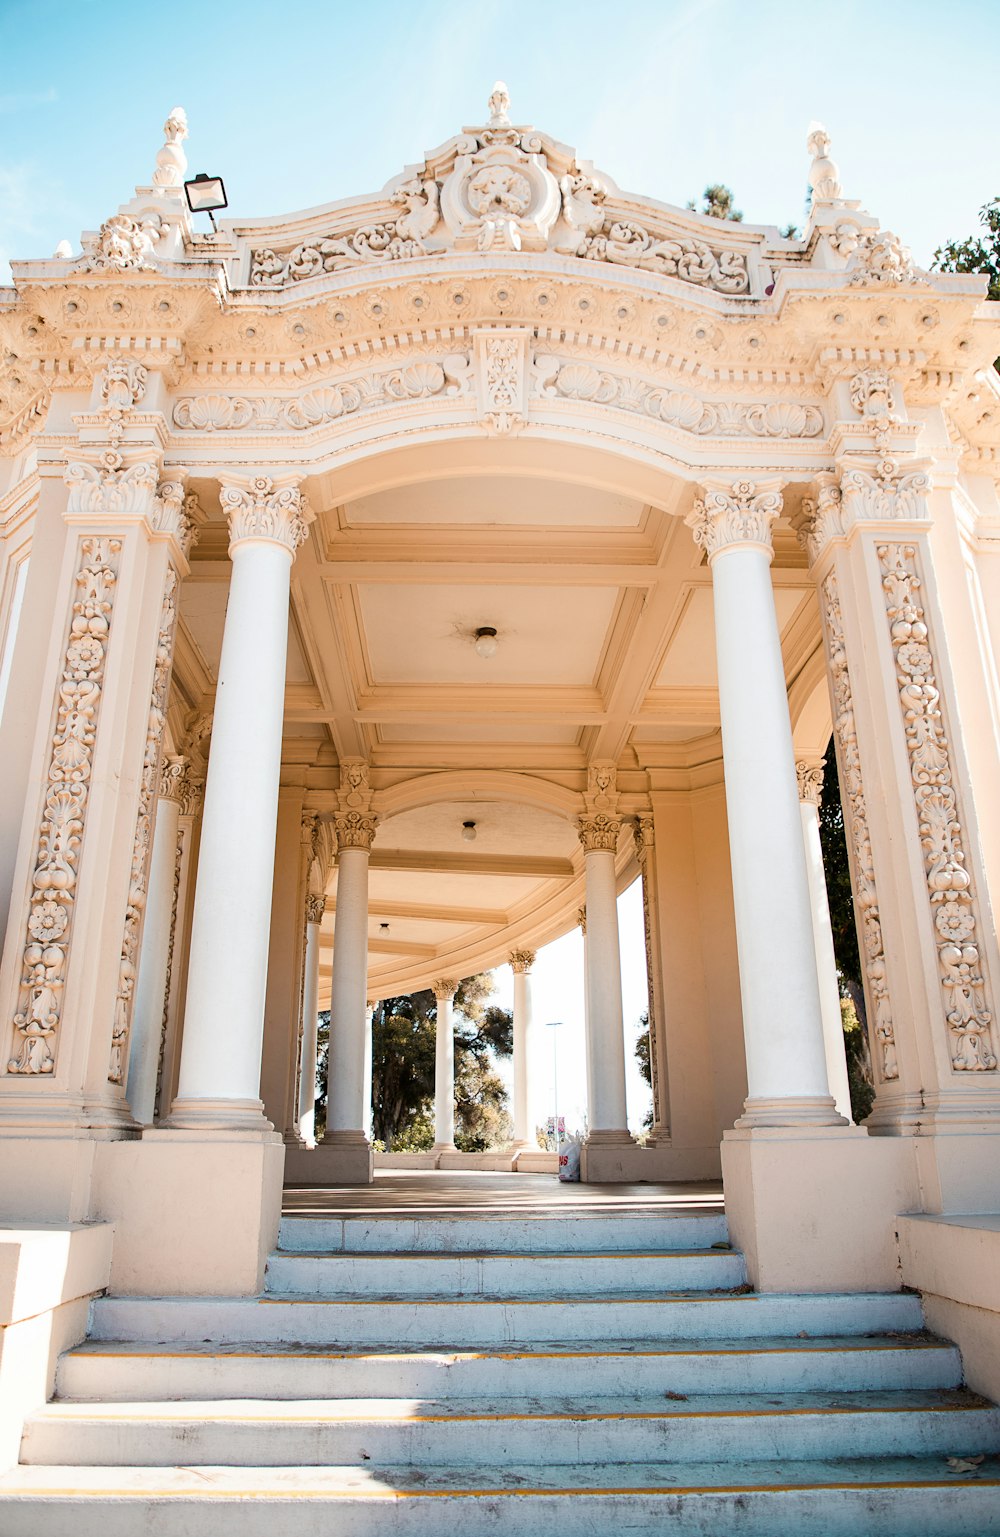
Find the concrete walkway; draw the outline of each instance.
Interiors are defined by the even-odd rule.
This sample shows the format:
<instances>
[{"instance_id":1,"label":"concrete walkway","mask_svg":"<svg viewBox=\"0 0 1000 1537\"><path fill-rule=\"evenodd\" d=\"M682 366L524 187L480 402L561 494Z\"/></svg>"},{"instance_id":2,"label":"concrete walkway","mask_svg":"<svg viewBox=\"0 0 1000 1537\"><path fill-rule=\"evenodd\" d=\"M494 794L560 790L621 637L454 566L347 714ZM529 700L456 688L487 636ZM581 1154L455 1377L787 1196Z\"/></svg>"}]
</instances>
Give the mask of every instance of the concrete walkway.
<instances>
[{"instance_id":1,"label":"concrete walkway","mask_svg":"<svg viewBox=\"0 0 1000 1537\"><path fill-rule=\"evenodd\" d=\"M366 1186L318 1187L295 1186L284 1189L283 1212L296 1215L368 1214L382 1217L423 1212L441 1216L486 1213L491 1215L581 1212L606 1212L624 1215L637 1212L715 1213L723 1210L722 1182L600 1185L564 1182L548 1174L513 1174L472 1171L376 1171L373 1183Z\"/></svg>"}]
</instances>

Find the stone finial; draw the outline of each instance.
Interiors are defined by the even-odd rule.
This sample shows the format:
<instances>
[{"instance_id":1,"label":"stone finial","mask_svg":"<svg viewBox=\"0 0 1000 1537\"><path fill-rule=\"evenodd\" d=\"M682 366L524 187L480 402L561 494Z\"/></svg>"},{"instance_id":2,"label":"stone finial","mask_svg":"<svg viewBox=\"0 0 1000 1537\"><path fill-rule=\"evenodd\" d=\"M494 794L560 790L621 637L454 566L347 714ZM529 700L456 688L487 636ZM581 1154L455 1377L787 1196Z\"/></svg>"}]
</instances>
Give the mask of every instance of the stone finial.
<instances>
[{"instance_id":1,"label":"stone finial","mask_svg":"<svg viewBox=\"0 0 1000 1537\"><path fill-rule=\"evenodd\" d=\"M510 127L510 96L506 84L498 80L494 85L488 101L491 127Z\"/></svg>"},{"instance_id":2,"label":"stone finial","mask_svg":"<svg viewBox=\"0 0 1000 1537\"><path fill-rule=\"evenodd\" d=\"M842 188L837 165L830 156L830 137L823 125L814 121L810 126L807 139L807 148L813 157L809 178L811 190L811 208L820 204L833 204L842 201Z\"/></svg>"},{"instance_id":3,"label":"stone finial","mask_svg":"<svg viewBox=\"0 0 1000 1537\"><path fill-rule=\"evenodd\" d=\"M157 167L153 175L153 185L159 188L181 187L188 164L186 156L180 144L188 135L187 115L182 107L175 107L171 111L164 125L165 142L156 155Z\"/></svg>"}]
</instances>

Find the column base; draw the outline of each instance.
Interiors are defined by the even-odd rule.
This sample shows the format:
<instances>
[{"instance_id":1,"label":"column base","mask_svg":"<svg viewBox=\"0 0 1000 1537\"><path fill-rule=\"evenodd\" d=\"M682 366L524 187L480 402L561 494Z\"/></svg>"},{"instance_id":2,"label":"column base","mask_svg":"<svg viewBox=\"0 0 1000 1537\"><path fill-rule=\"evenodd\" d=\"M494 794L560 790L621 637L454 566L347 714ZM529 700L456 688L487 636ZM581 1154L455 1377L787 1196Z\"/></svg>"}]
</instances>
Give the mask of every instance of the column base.
<instances>
[{"instance_id":1,"label":"column base","mask_svg":"<svg viewBox=\"0 0 1000 1537\"><path fill-rule=\"evenodd\" d=\"M731 1242L745 1254L749 1279L758 1291L782 1292L895 1291L900 1287L894 1220L899 1213L919 1209L920 1193L912 1139L871 1138L860 1126L764 1127L738 1127L723 1134L722 1157L725 1208Z\"/></svg>"},{"instance_id":2,"label":"column base","mask_svg":"<svg viewBox=\"0 0 1000 1537\"><path fill-rule=\"evenodd\" d=\"M176 1098L173 1102L168 1116L161 1124L166 1130L217 1130L229 1133L249 1133L274 1132L274 1126L265 1118L263 1101L257 1099Z\"/></svg>"},{"instance_id":3,"label":"column base","mask_svg":"<svg viewBox=\"0 0 1000 1537\"><path fill-rule=\"evenodd\" d=\"M367 1139L361 1131L334 1131L329 1133L313 1148L286 1148L285 1185L299 1184L332 1186L368 1184L373 1180L374 1153Z\"/></svg>"},{"instance_id":4,"label":"column base","mask_svg":"<svg viewBox=\"0 0 1000 1537\"><path fill-rule=\"evenodd\" d=\"M807 1126L830 1127L849 1127L851 1123L838 1113L833 1096L818 1097L746 1098L743 1113L735 1123L736 1129Z\"/></svg>"},{"instance_id":5,"label":"column base","mask_svg":"<svg viewBox=\"0 0 1000 1537\"><path fill-rule=\"evenodd\" d=\"M431 1151L436 1154L445 1153L456 1153L458 1150L454 1141L435 1141L432 1147Z\"/></svg>"},{"instance_id":6,"label":"column base","mask_svg":"<svg viewBox=\"0 0 1000 1537\"><path fill-rule=\"evenodd\" d=\"M116 1224L110 1290L117 1295L195 1295L252 1296L261 1292L267 1255L277 1244L285 1150L273 1131L227 1133L217 1128L168 1130L152 1128L136 1141L101 1144L95 1171L95 1215Z\"/></svg>"},{"instance_id":7,"label":"column base","mask_svg":"<svg viewBox=\"0 0 1000 1537\"><path fill-rule=\"evenodd\" d=\"M627 1183L635 1180L635 1154L640 1151L636 1142L626 1128L591 1130L581 1148L580 1177L582 1183Z\"/></svg>"}]
</instances>

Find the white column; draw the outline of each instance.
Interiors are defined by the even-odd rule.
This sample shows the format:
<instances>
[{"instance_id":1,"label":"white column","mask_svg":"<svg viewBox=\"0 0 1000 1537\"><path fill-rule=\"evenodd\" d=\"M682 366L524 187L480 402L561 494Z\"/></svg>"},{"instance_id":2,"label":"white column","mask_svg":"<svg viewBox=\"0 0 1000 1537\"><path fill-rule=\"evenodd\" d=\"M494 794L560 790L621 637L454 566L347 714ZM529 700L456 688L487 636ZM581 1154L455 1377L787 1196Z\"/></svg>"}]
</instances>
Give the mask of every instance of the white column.
<instances>
[{"instance_id":1,"label":"white column","mask_svg":"<svg viewBox=\"0 0 1000 1537\"><path fill-rule=\"evenodd\" d=\"M431 984L437 1001L435 1075L435 1150L442 1151L454 1150L454 1123L455 1119L453 999L459 983L451 979L438 979Z\"/></svg>"},{"instance_id":2,"label":"white column","mask_svg":"<svg viewBox=\"0 0 1000 1537\"><path fill-rule=\"evenodd\" d=\"M624 1035L615 861L619 821L617 816L602 813L581 817L580 834L585 852L586 923L586 1026L589 1123L588 1144L632 1142L627 1125Z\"/></svg>"},{"instance_id":3,"label":"white column","mask_svg":"<svg viewBox=\"0 0 1000 1537\"><path fill-rule=\"evenodd\" d=\"M373 1019L379 1000L369 1000L366 1005L364 1076L364 1129L367 1140L372 1141L373 1129Z\"/></svg>"},{"instance_id":4,"label":"white column","mask_svg":"<svg viewBox=\"0 0 1000 1537\"><path fill-rule=\"evenodd\" d=\"M299 1083L298 1122L299 1134L307 1146L315 1146L314 1116L316 1088L320 938L320 927L325 907L325 896L321 893L310 893L306 900L306 929L302 999L302 1029Z\"/></svg>"},{"instance_id":5,"label":"white column","mask_svg":"<svg viewBox=\"0 0 1000 1537\"><path fill-rule=\"evenodd\" d=\"M534 1034L532 1008L531 972L536 953L527 949L510 953L509 960L513 973L513 1066L514 1084L513 1107L513 1146L515 1150L536 1148L535 1097L533 1091L532 1072L537 1053L537 1045Z\"/></svg>"},{"instance_id":6,"label":"white column","mask_svg":"<svg viewBox=\"0 0 1000 1537\"><path fill-rule=\"evenodd\" d=\"M376 821L370 814L351 824L339 815L335 819L338 843L336 906L332 978L327 1123L323 1144L367 1146L364 1108L368 915L368 875L370 848Z\"/></svg>"},{"instance_id":7,"label":"white column","mask_svg":"<svg viewBox=\"0 0 1000 1537\"><path fill-rule=\"evenodd\" d=\"M282 735L291 563L306 534L307 515L303 498L289 477L276 481L262 475L248 482L222 484L221 502L230 524L232 572L215 704L193 920L178 1095L171 1110L170 1125L260 1131L267 1128L259 1093L264 1007Z\"/></svg>"},{"instance_id":8,"label":"white column","mask_svg":"<svg viewBox=\"0 0 1000 1537\"><path fill-rule=\"evenodd\" d=\"M820 834L819 815L822 793L824 764L797 762L796 771L800 800L800 812L807 867L828 1080L839 1113L851 1122L852 1117L850 1091L837 971Z\"/></svg>"},{"instance_id":9,"label":"white column","mask_svg":"<svg viewBox=\"0 0 1000 1537\"><path fill-rule=\"evenodd\" d=\"M770 572L772 523L782 509L779 486L740 482L722 487L709 486L689 517L697 543L706 549L712 571L723 752L749 1094L738 1126L841 1125L828 1085L812 923L784 670Z\"/></svg>"},{"instance_id":10,"label":"white column","mask_svg":"<svg viewBox=\"0 0 1000 1537\"><path fill-rule=\"evenodd\" d=\"M164 1010L174 899L174 886L181 807L189 786L189 762L185 757L165 757L161 769L134 1005L128 1066L127 1097L134 1117L143 1125L153 1124L157 1078L164 1019Z\"/></svg>"}]
</instances>

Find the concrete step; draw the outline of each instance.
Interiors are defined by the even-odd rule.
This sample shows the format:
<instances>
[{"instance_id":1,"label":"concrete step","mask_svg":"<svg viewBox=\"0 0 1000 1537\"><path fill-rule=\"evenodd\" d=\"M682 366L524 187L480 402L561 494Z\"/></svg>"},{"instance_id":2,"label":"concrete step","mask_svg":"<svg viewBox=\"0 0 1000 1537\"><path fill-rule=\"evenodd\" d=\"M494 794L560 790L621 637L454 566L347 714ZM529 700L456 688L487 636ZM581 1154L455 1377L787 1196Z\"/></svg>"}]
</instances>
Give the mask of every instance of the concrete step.
<instances>
[{"instance_id":1,"label":"concrete step","mask_svg":"<svg viewBox=\"0 0 1000 1537\"><path fill-rule=\"evenodd\" d=\"M772 1335L851 1336L890 1331L913 1333L923 1329L920 1299L916 1295L895 1293L801 1295L678 1293L641 1298L633 1296L522 1298L361 1299L267 1298L99 1298L92 1304L90 1334L92 1339L134 1341L154 1340L281 1343L350 1346L433 1345L456 1348L528 1341L647 1340L735 1340Z\"/></svg>"},{"instance_id":2,"label":"concrete step","mask_svg":"<svg viewBox=\"0 0 1000 1537\"><path fill-rule=\"evenodd\" d=\"M565 1346L529 1345L460 1352L311 1350L277 1345L246 1348L175 1342L145 1346L118 1341L91 1341L63 1355L58 1365L57 1392L60 1398L114 1402L148 1400L346 1398L363 1396L412 1398L527 1397L551 1391L554 1383L565 1394L760 1393L957 1387L962 1381L961 1359L955 1346L923 1336L877 1336L853 1339L754 1339L708 1346L699 1341L585 1341Z\"/></svg>"},{"instance_id":3,"label":"concrete step","mask_svg":"<svg viewBox=\"0 0 1000 1537\"><path fill-rule=\"evenodd\" d=\"M167 1537L331 1537L426 1537L535 1537L554 1530L580 1537L622 1537L626 1533L670 1532L671 1537L878 1537L997 1537L1000 1532L1000 1461L991 1457L972 1474L956 1475L942 1458L865 1459L848 1461L742 1462L736 1467L712 1462L494 1468L492 1464L461 1469L353 1468L133 1468L21 1467L0 1478L0 1529L16 1537L134 1537L145 1530Z\"/></svg>"},{"instance_id":4,"label":"concrete step","mask_svg":"<svg viewBox=\"0 0 1000 1537\"><path fill-rule=\"evenodd\" d=\"M279 1250L291 1252L431 1252L468 1251L509 1253L539 1253L639 1251L656 1252L673 1249L710 1248L713 1243L728 1241L726 1219L721 1212L674 1216L651 1213L597 1213L575 1210L565 1215L535 1216L526 1211L502 1215L437 1217L423 1214L406 1217L359 1216L338 1218L323 1216L284 1216L280 1224Z\"/></svg>"},{"instance_id":5,"label":"concrete step","mask_svg":"<svg viewBox=\"0 0 1000 1537\"><path fill-rule=\"evenodd\" d=\"M332 1254L274 1253L267 1262L265 1289L268 1293L321 1296L368 1297L532 1297L619 1294L623 1291L643 1295L682 1290L731 1290L746 1282L744 1256L732 1251L619 1252L614 1254L582 1251L559 1254L491 1253Z\"/></svg>"},{"instance_id":6,"label":"concrete step","mask_svg":"<svg viewBox=\"0 0 1000 1537\"><path fill-rule=\"evenodd\" d=\"M1000 1452L1000 1410L962 1389L861 1394L691 1395L680 1399L631 1397L461 1400L213 1400L175 1404L149 1401L114 1405L53 1402L26 1419L20 1457L22 1464L126 1466L226 1465L319 1466L373 1463L385 1466L448 1467L526 1465L544 1448L545 1464L714 1461L835 1458L993 1454Z\"/></svg>"}]
</instances>

